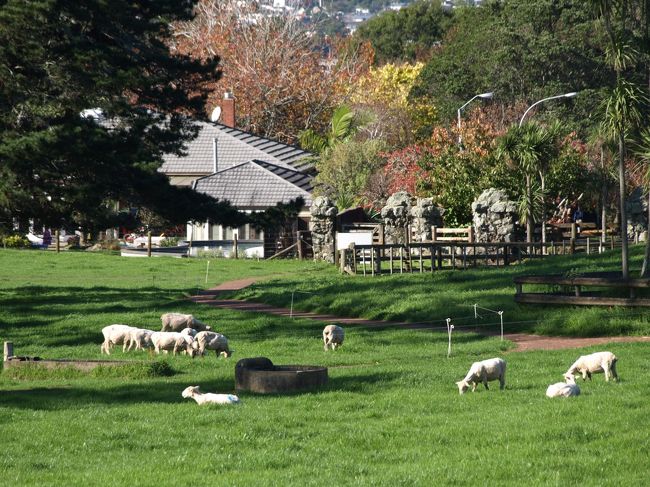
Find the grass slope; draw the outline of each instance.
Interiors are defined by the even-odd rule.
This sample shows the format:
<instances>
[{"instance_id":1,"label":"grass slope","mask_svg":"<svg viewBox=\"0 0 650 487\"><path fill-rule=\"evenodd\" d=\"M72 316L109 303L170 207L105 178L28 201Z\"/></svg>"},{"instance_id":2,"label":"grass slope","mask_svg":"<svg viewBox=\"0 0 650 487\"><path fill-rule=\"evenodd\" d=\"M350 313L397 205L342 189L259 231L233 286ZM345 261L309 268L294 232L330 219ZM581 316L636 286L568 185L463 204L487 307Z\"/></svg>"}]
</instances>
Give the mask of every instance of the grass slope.
<instances>
[{"instance_id":1,"label":"grass slope","mask_svg":"<svg viewBox=\"0 0 650 487\"><path fill-rule=\"evenodd\" d=\"M556 381L582 350L512 353L497 339L468 334L455 335L451 359L446 359L447 334L425 330L372 330L348 327L345 345L336 352L323 352L320 338L321 324L241 312L218 310L186 302L181 297L205 278L206 262L164 259L125 259L114 256L0 251L0 340L13 339L18 353L51 357L99 358L100 327L115 322L157 327L160 313L169 310L192 312L228 336L235 351L234 359L168 357L162 360L176 372L173 376L143 376L133 367L119 375L31 375L18 379L5 372L0 375L0 427L4 448L0 450L0 471L6 484L23 485L425 485L643 485L650 467L647 392L650 386L648 345L642 344L613 344L607 347L619 356L620 383L605 383L602 374L582 385L582 396L566 400L551 400L543 396L547 385ZM199 384L204 391L232 392L237 358L266 355L279 364L321 364L329 367L330 383L320 392L282 396L242 395L242 405L234 407L201 407L179 395L185 386ZM295 274L312 277L319 266L289 262L213 261L208 285L249 275L287 275L290 285L276 280L275 286L291 287ZM462 378L473 360L501 355L509 362L504 392L494 382L490 390L459 396L454 381ZM111 357L158 362L146 353L115 353ZM337 280L335 272L324 270L324 280ZM397 301L396 297L384 293L384 301Z\"/></svg>"},{"instance_id":2,"label":"grass slope","mask_svg":"<svg viewBox=\"0 0 650 487\"><path fill-rule=\"evenodd\" d=\"M514 302L514 276L533 274L555 274L574 275L578 273L619 270L621 256L615 251L599 255L560 256L503 268L485 268L417 274L397 274L372 277L339 275L335 270L302 273L262 282L236 293L236 297L265 302L278 306L290 307L292 291L294 293L294 309L345 316L396 321L425 322L433 326L446 327L446 318L451 318L457 331L465 327L483 326L492 331L499 330L500 319L495 313L479 310L483 318L475 319L473 304L495 311L503 311L505 331L525 331L548 335L583 336L648 335L650 331L647 309L641 308L522 305ZM640 269L643 250L642 246L633 246L631 269ZM525 290L549 291L548 287L528 285ZM648 290L638 292L639 297L648 295ZM622 292L613 288L611 295Z\"/></svg>"}]
</instances>

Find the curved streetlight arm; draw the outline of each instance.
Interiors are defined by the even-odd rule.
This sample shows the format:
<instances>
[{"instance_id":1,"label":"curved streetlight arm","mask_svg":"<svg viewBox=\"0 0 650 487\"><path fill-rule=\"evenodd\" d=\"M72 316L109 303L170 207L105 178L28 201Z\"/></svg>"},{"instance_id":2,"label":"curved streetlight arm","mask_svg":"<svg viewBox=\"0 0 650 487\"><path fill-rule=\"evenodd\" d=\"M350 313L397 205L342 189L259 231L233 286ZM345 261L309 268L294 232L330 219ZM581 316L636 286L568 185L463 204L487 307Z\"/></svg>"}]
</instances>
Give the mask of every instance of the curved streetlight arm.
<instances>
[{"instance_id":1,"label":"curved streetlight arm","mask_svg":"<svg viewBox=\"0 0 650 487\"><path fill-rule=\"evenodd\" d=\"M543 102L554 99L563 98L569 98L574 97L578 94L574 92L553 96L542 99L532 104L524 113L521 118L519 123L519 127L521 127L526 116L531 109L537 105Z\"/></svg>"},{"instance_id":2,"label":"curved streetlight arm","mask_svg":"<svg viewBox=\"0 0 650 487\"><path fill-rule=\"evenodd\" d=\"M460 107L457 111L457 125L459 132L459 138L458 143L461 144L460 128L461 130L461 111L468 105L477 98L488 99L493 97L494 92L484 93L478 94L473 97Z\"/></svg>"}]
</instances>

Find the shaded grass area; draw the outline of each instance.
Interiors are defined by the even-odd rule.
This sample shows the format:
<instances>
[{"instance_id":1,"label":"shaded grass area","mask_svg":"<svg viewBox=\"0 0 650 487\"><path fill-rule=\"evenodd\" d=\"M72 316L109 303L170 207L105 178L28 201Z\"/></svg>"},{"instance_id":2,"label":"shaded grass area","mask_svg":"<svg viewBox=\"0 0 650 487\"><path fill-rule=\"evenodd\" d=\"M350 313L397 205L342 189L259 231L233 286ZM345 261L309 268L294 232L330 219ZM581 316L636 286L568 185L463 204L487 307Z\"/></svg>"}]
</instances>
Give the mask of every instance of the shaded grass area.
<instances>
[{"instance_id":1,"label":"shaded grass area","mask_svg":"<svg viewBox=\"0 0 650 487\"><path fill-rule=\"evenodd\" d=\"M5 448L0 449L0 472L14 485L408 485L643 485L650 467L647 392L650 387L648 344L618 343L605 346L619 357L620 383L605 383L602 374L581 385L583 395L567 400L549 400L543 395L548 384L558 381L579 354L597 349L510 353L510 343L472 333L454 333L451 358L447 359L447 334L438 331L347 327L345 343L337 352L323 352L320 322L209 308L182 299L196 284L182 276L205 273L205 261L174 261L170 259L122 259L115 256L74 254L64 257L46 253L0 252L0 340L11 339L18 354L55 358L100 359L101 328L111 322L158 328L162 311L191 312L229 338L234 358L167 356L163 361L175 374L142 376L135 372L123 374L18 376L0 372L0 430ZM396 312L432 313L433 307L421 310L420 298L434 303L446 285L442 273L432 288L423 275L394 277L399 294L377 286L384 280L346 279L330 268L292 262L268 263L219 261L210 265L218 271L205 286L253 275L283 275L282 279L255 289L271 297L284 295L295 284L341 292L347 304L341 306L336 295L304 295L296 303L320 306L327 312L349 309L371 298ZM203 392L234 392L234 366L241 357L267 356L277 364L327 365L330 381L322 390L300 394L263 396L241 393L242 404L234 407L201 407L180 395L187 385L200 385ZM505 392L496 385L460 397L454 382L464 377L472 361L502 355L508 362ZM509 287L494 271L448 274L450 284L470 296L483 295L486 285ZM118 346L109 358L155 364L161 359L146 352L122 353ZM163 276L154 287L148 282L151 271ZM53 260L59 272L39 272Z\"/></svg>"},{"instance_id":2,"label":"shaded grass area","mask_svg":"<svg viewBox=\"0 0 650 487\"><path fill-rule=\"evenodd\" d=\"M362 317L366 319L428 323L432 326L446 327L446 318L451 318L456 329L482 326L491 331L499 330L500 318L494 311L503 311L505 331L524 331L549 335L584 336L646 335L650 333L650 324L646 308L563 306L516 304L514 300L515 287L512 280L515 276L546 274L574 275L593 272L616 271L620 265L620 255L616 251L598 255L557 256L502 268L484 268L417 274L396 274L371 277L341 275L331 268L326 272L306 272L259 283L233 294L237 298L259 301L278 306L290 307L293 293L293 309L351 317ZM642 246L632 246L631 269L640 268L643 251ZM561 290L545 286L528 285L524 290L535 292L556 292ZM614 297L624 291L619 289L605 289L606 293ZM487 310L479 310L480 317L475 319L474 304ZM639 297L649 294L649 289L637 293Z\"/></svg>"}]
</instances>

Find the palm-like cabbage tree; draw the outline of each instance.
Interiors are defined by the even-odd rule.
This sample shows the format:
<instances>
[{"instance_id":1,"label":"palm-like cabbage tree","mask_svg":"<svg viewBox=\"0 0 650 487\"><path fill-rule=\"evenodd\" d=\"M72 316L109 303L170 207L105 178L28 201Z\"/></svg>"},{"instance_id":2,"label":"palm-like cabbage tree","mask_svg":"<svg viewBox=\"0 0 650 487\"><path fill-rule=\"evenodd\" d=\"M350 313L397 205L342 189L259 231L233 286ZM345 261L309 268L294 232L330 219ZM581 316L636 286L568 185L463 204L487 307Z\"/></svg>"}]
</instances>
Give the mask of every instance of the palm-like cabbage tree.
<instances>
[{"instance_id":1,"label":"palm-like cabbage tree","mask_svg":"<svg viewBox=\"0 0 650 487\"><path fill-rule=\"evenodd\" d=\"M304 149L320 155L337 144L351 139L356 133L359 127L355 120L355 114L349 107L342 105L334 111L331 119L329 132L323 135L316 132L311 129L307 129L300 134L300 146Z\"/></svg>"},{"instance_id":2,"label":"palm-like cabbage tree","mask_svg":"<svg viewBox=\"0 0 650 487\"><path fill-rule=\"evenodd\" d=\"M645 277L649 274L650 260L650 129L646 129L639 135L639 142L637 143L634 151L640 162L644 167L644 181L646 188L648 191L648 218L646 230L646 237L644 258L641 273L641 277Z\"/></svg>"},{"instance_id":3,"label":"palm-like cabbage tree","mask_svg":"<svg viewBox=\"0 0 650 487\"><path fill-rule=\"evenodd\" d=\"M526 222L526 238L528 242L532 242L535 217L534 213L535 203L533 179L539 174L541 184L540 188L542 195L545 190L545 175L550 163L558 154L557 140L559 132L559 126L555 125L549 128L535 123L529 123L519 126L514 124L498 142L497 155L507 160L512 167L521 171L525 178L525 196L523 208L524 212L523 216ZM545 220L544 209L542 204L541 219Z\"/></svg>"}]
</instances>

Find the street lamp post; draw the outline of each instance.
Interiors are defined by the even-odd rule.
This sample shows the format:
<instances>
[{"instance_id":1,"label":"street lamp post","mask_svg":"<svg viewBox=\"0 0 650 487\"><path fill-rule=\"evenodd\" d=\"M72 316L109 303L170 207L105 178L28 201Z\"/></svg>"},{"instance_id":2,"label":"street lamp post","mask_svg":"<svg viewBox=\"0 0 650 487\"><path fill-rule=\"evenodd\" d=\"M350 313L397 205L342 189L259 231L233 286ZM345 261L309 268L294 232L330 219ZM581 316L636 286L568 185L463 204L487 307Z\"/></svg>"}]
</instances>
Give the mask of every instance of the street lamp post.
<instances>
[{"instance_id":1,"label":"street lamp post","mask_svg":"<svg viewBox=\"0 0 650 487\"><path fill-rule=\"evenodd\" d=\"M493 98L494 94L493 92L488 92L486 93L478 94L473 97L463 105L457 110L457 116L458 138L458 144L460 145L462 141L461 132L460 134L461 124L461 111L470 103L477 98L485 99L489 99Z\"/></svg>"},{"instance_id":2,"label":"street lamp post","mask_svg":"<svg viewBox=\"0 0 650 487\"><path fill-rule=\"evenodd\" d=\"M563 98L571 98L577 96L577 92L571 92L565 94L548 97L540 100L532 104L524 113L521 118L519 123L519 127L521 127L523 123L524 119L530 110L537 105L543 102L554 99Z\"/></svg>"}]
</instances>

